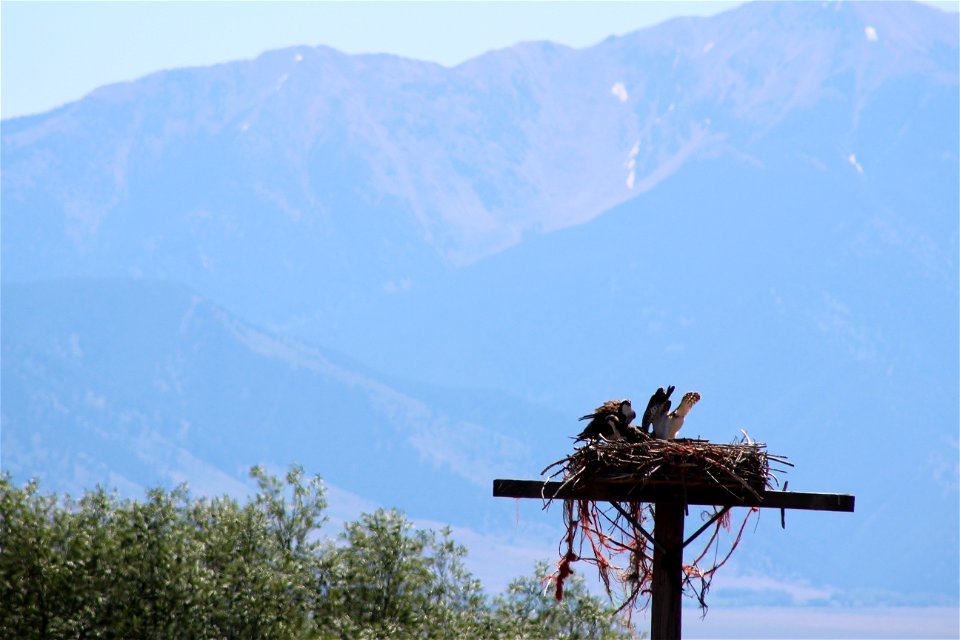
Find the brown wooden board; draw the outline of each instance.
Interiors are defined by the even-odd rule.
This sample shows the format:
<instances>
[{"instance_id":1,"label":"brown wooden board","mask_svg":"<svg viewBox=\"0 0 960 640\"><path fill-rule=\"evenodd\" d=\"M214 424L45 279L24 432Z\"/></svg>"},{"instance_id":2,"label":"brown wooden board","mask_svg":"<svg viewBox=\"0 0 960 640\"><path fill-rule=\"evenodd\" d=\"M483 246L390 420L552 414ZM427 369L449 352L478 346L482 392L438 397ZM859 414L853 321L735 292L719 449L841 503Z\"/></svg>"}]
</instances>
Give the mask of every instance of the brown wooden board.
<instances>
[{"instance_id":1,"label":"brown wooden board","mask_svg":"<svg viewBox=\"0 0 960 640\"><path fill-rule=\"evenodd\" d=\"M493 481L493 497L555 499L583 499L599 501L636 502L672 502L695 505L732 506L850 512L854 512L855 496L847 494L813 493L778 491L760 491L759 498L738 490L719 487L685 486L680 483L649 485L622 483L595 483L575 488L565 486L560 482L546 482L534 480L520 480L498 479Z\"/></svg>"}]
</instances>

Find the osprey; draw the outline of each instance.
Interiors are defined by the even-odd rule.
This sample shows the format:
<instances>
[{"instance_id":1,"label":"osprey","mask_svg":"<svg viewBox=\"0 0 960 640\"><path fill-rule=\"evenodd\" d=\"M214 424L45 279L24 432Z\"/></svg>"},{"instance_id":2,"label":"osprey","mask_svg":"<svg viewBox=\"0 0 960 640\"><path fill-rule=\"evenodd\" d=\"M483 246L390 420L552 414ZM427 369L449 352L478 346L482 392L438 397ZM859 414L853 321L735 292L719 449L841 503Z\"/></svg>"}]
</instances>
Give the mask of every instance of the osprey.
<instances>
[{"instance_id":1,"label":"osprey","mask_svg":"<svg viewBox=\"0 0 960 640\"><path fill-rule=\"evenodd\" d=\"M662 387L657 390L650 399L642 418L641 425L642 431L646 434L650 435L652 425L658 421L669 412L671 404L670 397L675 388L674 386L669 386L665 392Z\"/></svg>"},{"instance_id":2,"label":"osprey","mask_svg":"<svg viewBox=\"0 0 960 640\"><path fill-rule=\"evenodd\" d=\"M576 437L577 441L602 438L608 440L618 440L628 434L629 425L636 416L629 399L607 401L591 413L581 417L580 421L590 419L589 425Z\"/></svg>"},{"instance_id":3,"label":"osprey","mask_svg":"<svg viewBox=\"0 0 960 640\"><path fill-rule=\"evenodd\" d=\"M674 439L683 424L685 417L694 405L699 401L701 396L698 392L688 392L683 397L679 406L672 412L661 417L653 423L654 434L657 438L664 439Z\"/></svg>"}]
</instances>

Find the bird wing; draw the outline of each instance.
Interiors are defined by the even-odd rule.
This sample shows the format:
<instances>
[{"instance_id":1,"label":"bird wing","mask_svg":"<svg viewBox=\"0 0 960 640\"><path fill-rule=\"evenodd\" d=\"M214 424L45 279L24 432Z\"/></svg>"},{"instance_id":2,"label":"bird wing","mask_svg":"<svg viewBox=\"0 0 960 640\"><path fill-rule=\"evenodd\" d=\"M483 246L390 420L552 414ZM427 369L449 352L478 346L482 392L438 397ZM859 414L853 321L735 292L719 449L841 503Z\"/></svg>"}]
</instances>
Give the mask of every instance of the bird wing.
<instances>
[{"instance_id":1,"label":"bird wing","mask_svg":"<svg viewBox=\"0 0 960 640\"><path fill-rule=\"evenodd\" d=\"M642 428L646 431L651 426L655 424L661 417L669 412L671 404L669 398L675 387L670 385L666 391L661 387L654 393L649 402L643 416L641 423Z\"/></svg>"},{"instance_id":2,"label":"bird wing","mask_svg":"<svg viewBox=\"0 0 960 640\"><path fill-rule=\"evenodd\" d=\"M575 439L577 442L589 439L594 437L598 435L598 431L597 426L595 422L591 422L577 435Z\"/></svg>"},{"instance_id":3,"label":"bird wing","mask_svg":"<svg viewBox=\"0 0 960 640\"><path fill-rule=\"evenodd\" d=\"M593 413L587 414L578 419L581 420L592 419L599 416L610 414L616 415L619 411L619 408L622 401L618 400L610 400L595 409Z\"/></svg>"},{"instance_id":4,"label":"bird wing","mask_svg":"<svg viewBox=\"0 0 960 640\"><path fill-rule=\"evenodd\" d=\"M665 395L662 386L652 395L645 410L641 420L641 425L644 430L652 423L652 417L656 409L662 401Z\"/></svg>"},{"instance_id":5,"label":"bird wing","mask_svg":"<svg viewBox=\"0 0 960 640\"><path fill-rule=\"evenodd\" d=\"M616 415L610 414L601 414L594 417L591 421L575 439L577 441L592 439L603 437L610 438L614 436L619 437L619 432L618 428L619 420Z\"/></svg>"}]
</instances>

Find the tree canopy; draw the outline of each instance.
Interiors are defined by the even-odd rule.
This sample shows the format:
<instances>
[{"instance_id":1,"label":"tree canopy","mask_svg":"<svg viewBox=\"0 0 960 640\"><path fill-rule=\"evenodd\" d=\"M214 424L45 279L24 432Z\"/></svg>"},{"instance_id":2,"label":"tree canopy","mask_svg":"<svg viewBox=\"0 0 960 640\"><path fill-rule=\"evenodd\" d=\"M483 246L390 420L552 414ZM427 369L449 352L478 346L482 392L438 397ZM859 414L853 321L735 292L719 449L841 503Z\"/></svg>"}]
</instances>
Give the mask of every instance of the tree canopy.
<instances>
[{"instance_id":1,"label":"tree canopy","mask_svg":"<svg viewBox=\"0 0 960 640\"><path fill-rule=\"evenodd\" d=\"M633 637L605 600L589 593L581 577L568 580L563 601L557 603L542 579L549 573L547 562L537 564L532 575L515 578L503 593L490 597L463 563L468 549L454 541L450 530L419 529L400 511L379 509L345 524L335 540L321 535L327 505L322 480L293 465L282 480L255 466L250 473L259 486L256 494L242 503L230 498L193 498L184 484L172 490L151 489L142 501L122 499L100 487L89 490L79 500L42 493L36 480L17 487L8 474L0 475L0 637L33 638L237 638L294 639L429 638L616 639Z\"/></svg>"}]
</instances>

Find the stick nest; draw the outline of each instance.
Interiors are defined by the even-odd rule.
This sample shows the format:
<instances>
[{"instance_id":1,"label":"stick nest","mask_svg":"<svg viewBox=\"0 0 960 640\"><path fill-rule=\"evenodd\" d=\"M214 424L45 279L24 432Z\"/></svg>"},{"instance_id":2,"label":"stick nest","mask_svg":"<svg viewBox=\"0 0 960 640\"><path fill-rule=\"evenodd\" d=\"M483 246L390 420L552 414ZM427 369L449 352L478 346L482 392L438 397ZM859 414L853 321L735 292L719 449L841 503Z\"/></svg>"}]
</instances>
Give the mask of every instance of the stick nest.
<instances>
[{"instance_id":1,"label":"stick nest","mask_svg":"<svg viewBox=\"0 0 960 640\"><path fill-rule=\"evenodd\" d=\"M627 483L643 485L669 483L690 486L710 486L744 490L759 498L759 492L779 484L770 463L792 466L785 458L768 454L764 443L754 442L747 439L733 444L718 444L696 439L665 440L641 436L639 440L593 441L575 450L573 454L548 466L541 474L557 468L548 478L578 487L598 482L607 483Z\"/></svg>"},{"instance_id":2,"label":"stick nest","mask_svg":"<svg viewBox=\"0 0 960 640\"><path fill-rule=\"evenodd\" d=\"M572 488L588 486L595 483L629 483L641 486L664 484L686 487L704 486L725 488L739 494L747 493L757 497L765 490L780 484L775 474L786 470L771 465L793 466L784 457L767 454L766 445L746 438L732 444L716 444L696 439L662 440L639 435L630 440L588 442L570 455L548 466L541 474ZM557 600L562 598L564 579L573 571L571 563L584 561L595 566L612 601L621 600L619 608L631 614L635 607L645 608L649 603L654 551L654 545L649 535L654 525L654 505L632 502L606 504L584 499L564 500L564 522L566 527L556 571L548 578L554 582ZM705 615L707 607L705 598L714 574L730 557L737 546L750 516L759 509L749 507L739 527L732 527L730 509L713 507L701 513L705 543L697 555L683 558L683 593L696 599Z\"/></svg>"}]
</instances>

